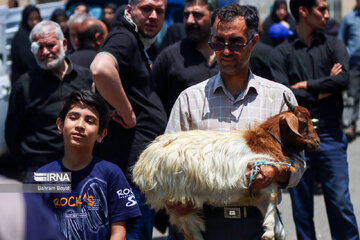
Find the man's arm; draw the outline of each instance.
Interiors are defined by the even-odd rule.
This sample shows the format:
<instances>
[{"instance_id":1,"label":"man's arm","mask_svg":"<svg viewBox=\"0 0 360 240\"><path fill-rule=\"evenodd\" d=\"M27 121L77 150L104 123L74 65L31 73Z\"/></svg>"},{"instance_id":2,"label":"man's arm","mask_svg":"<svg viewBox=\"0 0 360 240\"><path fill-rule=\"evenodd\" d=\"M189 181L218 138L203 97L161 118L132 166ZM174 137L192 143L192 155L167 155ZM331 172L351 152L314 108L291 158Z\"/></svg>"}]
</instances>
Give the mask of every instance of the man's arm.
<instances>
[{"instance_id":1,"label":"man's arm","mask_svg":"<svg viewBox=\"0 0 360 240\"><path fill-rule=\"evenodd\" d=\"M127 97L125 92L117 69L117 65L115 61L111 55L103 53L99 53L95 58L90 67L91 72L96 86L100 93L117 111L112 115L113 120L118 122L125 128L131 128L135 127L136 123L136 117L131 104Z\"/></svg>"},{"instance_id":2,"label":"man's arm","mask_svg":"<svg viewBox=\"0 0 360 240\"><path fill-rule=\"evenodd\" d=\"M11 93L10 95L7 115L5 125L5 138L7 146L11 154L16 156L20 154L20 144L22 140L23 136L24 123L23 123L25 111L25 105L26 107L25 99L21 83L24 76L19 79L12 87Z\"/></svg>"},{"instance_id":3,"label":"man's arm","mask_svg":"<svg viewBox=\"0 0 360 240\"><path fill-rule=\"evenodd\" d=\"M314 102L318 100L316 95L307 91L307 90L303 89L291 88L290 84L290 80L288 74L288 67L289 69L288 63L289 55L288 57L287 51L291 51L292 50L287 48L289 47L282 44L281 45L277 47L271 52L271 56L272 56L269 61L269 65L272 76L274 80L275 81L284 85L291 89L295 95L297 99L302 100L302 102Z\"/></svg>"},{"instance_id":4,"label":"man's arm","mask_svg":"<svg viewBox=\"0 0 360 240\"><path fill-rule=\"evenodd\" d=\"M110 240L126 240L126 222L124 221L119 221L111 224L111 236Z\"/></svg>"},{"instance_id":5,"label":"man's arm","mask_svg":"<svg viewBox=\"0 0 360 240\"><path fill-rule=\"evenodd\" d=\"M349 79L349 56L345 47L343 43L339 39L335 38L330 38L328 44L333 48L333 52L332 56L328 56L329 58L333 58L336 63L340 63L342 67L342 71L335 75L331 75L331 70L329 70L329 75L322 77L318 79L312 79L307 82L307 90L316 92L321 93L329 93L333 94L338 93L345 89L348 85Z\"/></svg>"}]
</instances>

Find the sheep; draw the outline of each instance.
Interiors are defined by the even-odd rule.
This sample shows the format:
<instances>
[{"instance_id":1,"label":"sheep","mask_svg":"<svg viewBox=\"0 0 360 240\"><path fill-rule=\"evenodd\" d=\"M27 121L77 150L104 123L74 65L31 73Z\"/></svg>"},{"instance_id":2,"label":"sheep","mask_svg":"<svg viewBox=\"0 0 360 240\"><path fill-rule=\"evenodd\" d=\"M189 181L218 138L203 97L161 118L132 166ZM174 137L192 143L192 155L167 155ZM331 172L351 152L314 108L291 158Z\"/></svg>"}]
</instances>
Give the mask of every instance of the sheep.
<instances>
[{"instance_id":1,"label":"sheep","mask_svg":"<svg viewBox=\"0 0 360 240\"><path fill-rule=\"evenodd\" d=\"M304 150L315 151L319 146L320 140L313 127L308 110L304 107L291 105L284 95L286 103L290 110L271 117L258 126L244 130L235 130L227 132L218 132L206 130L194 130L162 135L156 138L142 153L132 170L133 180L146 196L148 204L155 210L166 208L170 218L170 222L178 226L186 240L203 240L201 232L206 230L202 214L203 204L219 207L230 206L254 206L259 209L264 219L263 224L264 232L262 239L281 239L285 239L285 231L275 223L279 219L276 214L277 196L280 187L275 183L264 189L251 189L246 175L249 166L256 162L279 163L274 165L280 174L290 174L290 171L295 171L294 166L284 165L280 163L289 163L289 155L293 153L299 153ZM186 205L191 203L196 211L184 216L179 216L167 208L167 204L174 205L180 203Z\"/></svg>"}]
</instances>

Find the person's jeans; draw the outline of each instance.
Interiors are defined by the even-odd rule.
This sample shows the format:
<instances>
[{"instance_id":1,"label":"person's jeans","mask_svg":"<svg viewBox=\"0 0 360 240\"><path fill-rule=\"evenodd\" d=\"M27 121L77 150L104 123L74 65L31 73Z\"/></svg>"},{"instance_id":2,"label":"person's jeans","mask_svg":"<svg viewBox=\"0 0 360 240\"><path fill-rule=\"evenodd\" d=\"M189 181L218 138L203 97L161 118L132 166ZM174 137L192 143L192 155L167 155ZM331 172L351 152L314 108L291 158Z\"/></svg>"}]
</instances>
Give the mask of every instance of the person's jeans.
<instances>
[{"instance_id":1,"label":"person's jeans","mask_svg":"<svg viewBox=\"0 0 360 240\"><path fill-rule=\"evenodd\" d=\"M150 207L146 204L146 200L145 195L141 193L139 189L133 184L130 183L131 186L136 199L140 209L142 216L142 217L127 222L126 231L126 239L129 240L151 240L152 238L152 234L154 222L154 211L150 209Z\"/></svg>"},{"instance_id":2,"label":"person's jeans","mask_svg":"<svg viewBox=\"0 0 360 240\"><path fill-rule=\"evenodd\" d=\"M316 239L315 228L313 220L314 212L313 191L315 174L322 184L323 193L332 237L335 240L345 240L359 239L359 234L348 187L349 183L348 166L346 150L347 150L347 139L340 128L331 128L333 129L319 130L317 132L320 138L320 147L318 151L305 153L306 161L308 167L299 183L296 187L289 189L291 195L293 211L293 215L296 227L297 235L298 240L307 239Z\"/></svg>"}]
</instances>

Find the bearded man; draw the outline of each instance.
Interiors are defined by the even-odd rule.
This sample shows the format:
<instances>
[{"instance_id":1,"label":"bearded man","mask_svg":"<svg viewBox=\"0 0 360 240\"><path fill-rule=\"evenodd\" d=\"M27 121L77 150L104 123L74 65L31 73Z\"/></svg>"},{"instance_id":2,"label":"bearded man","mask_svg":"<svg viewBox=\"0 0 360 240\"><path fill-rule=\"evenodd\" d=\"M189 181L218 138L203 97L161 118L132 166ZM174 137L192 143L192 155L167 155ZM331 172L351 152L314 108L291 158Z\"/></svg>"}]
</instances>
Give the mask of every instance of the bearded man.
<instances>
[{"instance_id":1,"label":"bearded man","mask_svg":"<svg viewBox=\"0 0 360 240\"><path fill-rule=\"evenodd\" d=\"M33 28L30 34L31 50L35 57L38 66L32 70L22 75L15 83L12 88L10 96L8 112L6 121L5 136L7 145L11 154L17 158L25 171L30 172L34 171L43 165L55 160L63 156L63 140L56 127L56 119L61 109L63 98L75 90L86 89L91 91L92 81L90 72L86 69L72 64L69 59L64 56L67 49L67 40L65 39L60 27L57 23L50 21L42 21Z\"/></svg>"}]
</instances>

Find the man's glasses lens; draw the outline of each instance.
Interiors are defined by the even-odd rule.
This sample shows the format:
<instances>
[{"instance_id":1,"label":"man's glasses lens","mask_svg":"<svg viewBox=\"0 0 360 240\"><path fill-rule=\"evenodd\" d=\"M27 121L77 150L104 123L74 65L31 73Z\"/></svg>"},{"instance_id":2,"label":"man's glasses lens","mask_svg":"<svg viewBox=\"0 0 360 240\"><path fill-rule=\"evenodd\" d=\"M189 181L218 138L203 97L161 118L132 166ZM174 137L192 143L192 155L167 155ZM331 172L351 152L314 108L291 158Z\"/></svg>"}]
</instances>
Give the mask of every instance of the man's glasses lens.
<instances>
[{"instance_id":1,"label":"man's glasses lens","mask_svg":"<svg viewBox=\"0 0 360 240\"><path fill-rule=\"evenodd\" d=\"M215 51L223 51L225 48L225 46L228 46L229 50L233 52L238 52L242 51L243 47L247 45L242 44L238 44L232 43L226 44L222 42L209 42L210 47Z\"/></svg>"},{"instance_id":2,"label":"man's glasses lens","mask_svg":"<svg viewBox=\"0 0 360 240\"><path fill-rule=\"evenodd\" d=\"M209 46L215 51L222 51L225 49L226 45L230 51L233 52L241 52L244 47L246 47L253 38L254 35L252 35L250 39L244 44L231 43L217 42L218 41L212 42L208 41ZM210 40L212 37L211 35Z\"/></svg>"}]
</instances>

